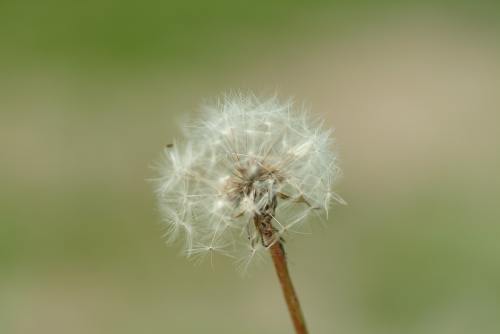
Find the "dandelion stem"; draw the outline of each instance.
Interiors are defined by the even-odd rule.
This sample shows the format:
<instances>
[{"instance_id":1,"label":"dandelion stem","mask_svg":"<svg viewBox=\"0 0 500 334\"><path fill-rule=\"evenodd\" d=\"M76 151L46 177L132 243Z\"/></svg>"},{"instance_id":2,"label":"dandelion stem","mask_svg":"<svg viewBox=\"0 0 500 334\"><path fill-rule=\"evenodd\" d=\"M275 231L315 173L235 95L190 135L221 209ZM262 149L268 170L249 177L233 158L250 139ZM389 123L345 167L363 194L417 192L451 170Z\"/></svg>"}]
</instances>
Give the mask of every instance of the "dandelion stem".
<instances>
[{"instance_id":1,"label":"dandelion stem","mask_svg":"<svg viewBox=\"0 0 500 334\"><path fill-rule=\"evenodd\" d=\"M288 308L291 317L297 334L308 334L304 317L301 308L298 297L295 291L288 269L285 252L281 242L275 242L270 248L270 250L273 261L283 292Z\"/></svg>"},{"instance_id":2,"label":"dandelion stem","mask_svg":"<svg viewBox=\"0 0 500 334\"><path fill-rule=\"evenodd\" d=\"M270 221L273 215L265 214L263 215L256 215L254 218L254 223L261 237L264 244L268 245L278 277L288 308L295 330L296 334L306 334L308 333L298 297L296 293L289 273L286 256L283 244L272 225Z\"/></svg>"}]
</instances>

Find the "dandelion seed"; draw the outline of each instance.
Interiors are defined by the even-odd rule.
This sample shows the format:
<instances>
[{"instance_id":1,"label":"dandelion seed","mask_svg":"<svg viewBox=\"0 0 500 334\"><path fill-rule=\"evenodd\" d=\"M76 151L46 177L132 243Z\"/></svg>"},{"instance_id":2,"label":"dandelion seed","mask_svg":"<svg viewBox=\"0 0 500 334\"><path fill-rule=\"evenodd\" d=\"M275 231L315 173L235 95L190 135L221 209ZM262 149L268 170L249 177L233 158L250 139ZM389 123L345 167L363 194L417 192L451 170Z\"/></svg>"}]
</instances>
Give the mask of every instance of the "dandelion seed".
<instances>
[{"instance_id":1,"label":"dandelion seed","mask_svg":"<svg viewBox=\"0 0 500 334\"><path fill-rule=\"evenodd\" d=\"M203 107L201 119L185 127L186 141L178 141L165 148L163 160L157 168L160 176L154 181L159 204L167 225L167 236L170 241L185 237L185 254L195 254L203 251L212 252L212 248L204 248L199 245L210 245L212 236L208 231L213 230L223 222L225 229L220 229L218 237L223 244L232 246L226 255L236 256L245 251L237 246L249 241L248 229L253 227L253 216L270 214L270 226L281 234L307 222L311 211L326 217L331 201L344 202L332 189L339 172L336 155L332 150L333 140L330 136L331 131L322 128L322 123L303 110L295 110L292 103L280 103L277 98L262 100L250 95L227 95L215 105ZM266 240L259 236L259 242L266 246ZM292 210L294 214L283 212Z\"/></svg>"}]
</instances>

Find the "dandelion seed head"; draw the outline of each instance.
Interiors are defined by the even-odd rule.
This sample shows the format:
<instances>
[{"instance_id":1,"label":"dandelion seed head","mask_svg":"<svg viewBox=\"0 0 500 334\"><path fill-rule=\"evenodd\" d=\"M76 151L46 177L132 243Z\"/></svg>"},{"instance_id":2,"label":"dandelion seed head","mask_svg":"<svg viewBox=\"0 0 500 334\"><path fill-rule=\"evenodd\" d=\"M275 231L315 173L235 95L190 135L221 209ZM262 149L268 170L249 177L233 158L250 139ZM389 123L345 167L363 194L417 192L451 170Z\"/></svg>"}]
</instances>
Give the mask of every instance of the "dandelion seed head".
<instances>
[{"instance_id":1,"label":"dandelion seed head","mask_svg":"<svg viewBox=\"0 0 500 334\"><path fill-rule=\"evenodd\" d=\"M185 253L189 256L205 252L223 254L240 259L245 269L261 247L256 240L258 235L252 222L252 217L263 212L272 212L272 227L280 237L300 231L312 215L325 216L332 201L343 202L332 189L340 173L330 131L323 127L321 121L316 119L303 109L296 109L291 102L282 103L275 97L263 100L251 95L234 94L225 96L215 104L203 107L199 120L185 127L185 139L165 148L162 161L157 167L159 174L154 183L161 213L167 226L166 234L169 241L184 239Z\"/></svg>"}]
</instances>

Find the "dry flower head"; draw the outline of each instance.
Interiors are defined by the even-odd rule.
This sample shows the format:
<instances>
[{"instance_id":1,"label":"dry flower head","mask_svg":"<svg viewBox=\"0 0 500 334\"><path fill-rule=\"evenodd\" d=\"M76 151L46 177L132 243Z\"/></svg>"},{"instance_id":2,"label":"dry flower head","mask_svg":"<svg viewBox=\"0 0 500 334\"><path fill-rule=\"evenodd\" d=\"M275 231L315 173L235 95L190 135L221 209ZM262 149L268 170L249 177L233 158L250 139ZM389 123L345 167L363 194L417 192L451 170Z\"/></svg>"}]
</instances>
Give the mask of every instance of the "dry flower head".
<instances>
[{"instance_id":1,"label":"dry flower head","mask_svg":"<svg viewBox=\"0 0 500 334\"><path fill-rule=\"evenodd\" d=\"M170 242L183 238L186 255L204 257L209 254L220 253L237 258L242 267L246 268L259 252L291 233L300 231L311 215L326 217L332 200L344 201L333 192L332 188L340 172L330 130L324 128L323 124L302 108L296 110L292 102L281 103L276 97L262 100L252 95L230 94L220 99L217 103L203 107L199 120L185 127L185 139L165 147L162 161L156 166L159 175L155 180L155 189L162 215L167 227L166 237ZM259 226L254 223L254 217L261 217L266 226Z\"/></svg>"}]
</instances>

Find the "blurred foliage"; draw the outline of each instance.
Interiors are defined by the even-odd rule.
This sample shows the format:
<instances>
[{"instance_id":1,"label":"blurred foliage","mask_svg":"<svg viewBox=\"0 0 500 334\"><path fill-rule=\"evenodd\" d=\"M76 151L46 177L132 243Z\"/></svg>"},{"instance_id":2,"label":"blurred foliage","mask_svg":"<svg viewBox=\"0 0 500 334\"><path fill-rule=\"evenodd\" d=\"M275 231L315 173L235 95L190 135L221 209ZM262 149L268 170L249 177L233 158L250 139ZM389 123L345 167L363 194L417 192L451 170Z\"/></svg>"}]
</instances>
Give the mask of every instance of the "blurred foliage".
<instances>
[{"instance_id":1,"label":"blurred foliage","mask_svg":"<svg viewBox=\"0 0 500 334\"><path fill-rule=\"evenodd\" d=\"M318 22L328 22L328 26L362 25L366 22L384 18L394 12L409 12L421 10L438 13L443 12L452 13L489 26L498 23L498 1L376 1L290 1L281 0L275 1L232 1L226 0L208 1L160 1L156 0L140 1L129 0L117 2L113 0L76 2L55 0L41 1L13 1L5 0L0 3L0 20L1 60L33 66L47 63L60 66L80 66L108 70L112 68L130 69L130 66L153 66L160 64L192 67L194 63L228 58L235 53L245 56L259 54L259 40L284 41L292 42L301 36L318 33ZM323 19L315 19L319 14Z\"/></svg>"}]
</instances>

